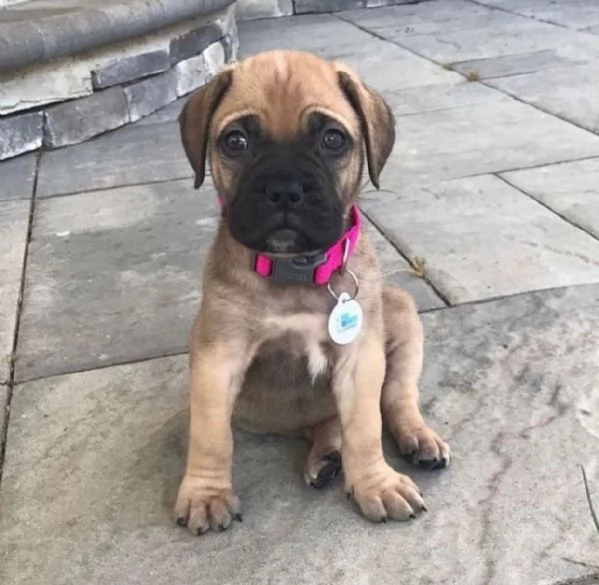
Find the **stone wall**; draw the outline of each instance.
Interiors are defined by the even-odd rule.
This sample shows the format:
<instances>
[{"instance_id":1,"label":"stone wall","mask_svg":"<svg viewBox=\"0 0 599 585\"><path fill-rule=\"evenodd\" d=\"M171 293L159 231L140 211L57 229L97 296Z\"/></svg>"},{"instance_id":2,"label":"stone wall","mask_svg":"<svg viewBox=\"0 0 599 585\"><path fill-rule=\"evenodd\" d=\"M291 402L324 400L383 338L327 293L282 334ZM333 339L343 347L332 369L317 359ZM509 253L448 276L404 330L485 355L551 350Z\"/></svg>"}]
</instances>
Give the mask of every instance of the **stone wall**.
<instances>
[{"instance_id":1,"label":"stone wall","mask_svg":"<svg viewBox=\"0 0 599 585\"><path fill-rule=\"evenodd\" d=\"M91 51L85 54L51 61L24 69L2 74L0 84L0 161L41 147L53 148L74 144L140 119L204 84L224 64L236 58L238 42L233 5L226 10L148 35Z\"/></svg>"}]
</instances>

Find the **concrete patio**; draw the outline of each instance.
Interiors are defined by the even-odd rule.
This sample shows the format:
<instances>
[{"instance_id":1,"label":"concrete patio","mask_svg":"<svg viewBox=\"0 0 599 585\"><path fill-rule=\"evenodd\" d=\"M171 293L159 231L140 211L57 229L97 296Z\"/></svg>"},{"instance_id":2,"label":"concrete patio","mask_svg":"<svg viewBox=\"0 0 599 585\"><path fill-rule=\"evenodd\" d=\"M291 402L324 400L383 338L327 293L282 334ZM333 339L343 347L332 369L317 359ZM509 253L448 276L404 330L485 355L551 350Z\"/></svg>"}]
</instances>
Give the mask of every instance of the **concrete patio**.
<instances>
[{"instance_id":1,"label":"concrete patio","mask_svg":"<svg viewBox=\"0 0 599 585\"><path fill-rule=\"evenodd\" d=\"M0 163L0 355L0 426L6 429L0 500L0 582L4 585L192 585L590 585L599 582L599 538L592 521L580 471L584 464L595 499L599 501L599 3L583 0L435 0L412 5L238 23L242 56L274 47L295 47L348 62L383 93L397 116L398 141L378 191L366 190L362 203L388 279L414 294L426 329L426 358L421 397L428 420L452 445L455 457L449 470L430 474L409 468L389 441L386 454L396 467L411 474L424 491L430 512L412 523L368 524L345 499L340 481L324 492L308 490L300 474L307 447L303 442L237 433L235 481L245 520L224 533L194 538L171 522L170 511L184 464L187 420L186 336L199 303L202 262L219 214L211 186L194 191L175 122L182 100L134 124L73 147L27 155ZM424 278L410 269L410 264L424 268Z\"/></svg>"}]
</instances>

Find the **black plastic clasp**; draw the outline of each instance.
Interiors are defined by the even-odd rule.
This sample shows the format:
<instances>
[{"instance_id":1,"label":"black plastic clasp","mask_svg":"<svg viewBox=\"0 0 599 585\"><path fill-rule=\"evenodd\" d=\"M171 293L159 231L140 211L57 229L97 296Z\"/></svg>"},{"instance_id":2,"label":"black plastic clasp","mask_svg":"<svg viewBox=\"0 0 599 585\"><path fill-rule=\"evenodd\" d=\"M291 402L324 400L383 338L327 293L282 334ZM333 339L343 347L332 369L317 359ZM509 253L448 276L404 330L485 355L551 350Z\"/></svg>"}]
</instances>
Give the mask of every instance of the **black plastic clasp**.
<instances>
[{"instance_id":1,"label":"black plastic clasp","mask_svg":"<svg viewBox=\"0 0 599 585\"><path fill-rule=\"evenodd\" d=\"M276 283L285 284L292 283L313 284L315 280L315 270L327 261L327 253L321 253L313 256L283 257L269 257L272 262L272 270L269 279Z\"/></svg>"}]
</instances>

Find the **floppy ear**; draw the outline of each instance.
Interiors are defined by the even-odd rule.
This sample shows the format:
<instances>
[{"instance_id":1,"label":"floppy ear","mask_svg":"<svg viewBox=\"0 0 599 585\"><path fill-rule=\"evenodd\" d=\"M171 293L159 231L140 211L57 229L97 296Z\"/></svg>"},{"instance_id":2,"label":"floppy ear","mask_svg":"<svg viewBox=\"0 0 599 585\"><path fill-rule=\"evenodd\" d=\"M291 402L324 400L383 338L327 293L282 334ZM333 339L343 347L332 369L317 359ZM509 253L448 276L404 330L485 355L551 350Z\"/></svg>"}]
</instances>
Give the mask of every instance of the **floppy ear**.
<instances>
[{"instance_id":1,"label":"floppy ear","mask_svg":"<svg viewBox=\"0 0 599 585\"><path fill-rule=\"evenodd\" d=\"M338 77L340 86L346 97L358 116L364 138L370 179L373 185L379 189L379 176L393 148L395 140L395 120L392 112L381 96L365 84L352 72L338 65Z\"/></svg>"},{"instance_id":2,"label":"floppy ear","mask_svg":"<svg viewBox=\"0 0 599 585\"><path fill-rule=\"evenodd\" d=\"M194 188L198 188L204 183L207 147L211 120L222 98L231 84L232 70L225 70L211 79L208 83L195 92L186 103L179 117L181 136L184 149L187 156L195 173Z\"/></svg>"}]
</instances>

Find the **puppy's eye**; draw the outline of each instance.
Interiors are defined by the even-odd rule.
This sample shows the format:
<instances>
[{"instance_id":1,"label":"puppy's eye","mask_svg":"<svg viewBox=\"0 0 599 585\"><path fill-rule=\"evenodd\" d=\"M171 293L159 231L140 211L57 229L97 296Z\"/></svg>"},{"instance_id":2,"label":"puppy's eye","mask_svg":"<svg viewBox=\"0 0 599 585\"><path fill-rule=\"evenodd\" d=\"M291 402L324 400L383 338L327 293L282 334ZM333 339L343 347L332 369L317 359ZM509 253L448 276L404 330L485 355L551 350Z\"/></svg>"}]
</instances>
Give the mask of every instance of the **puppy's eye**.
<instances>
[{"instance_id":1,"label":"puppy's eye","mask_svg":"<svg viewBox=\"0 0 599 585\"><path fill-rule=\"evenodd\" d=\"M227 153L232 155L236 155L240 154L246 150L248 146L248 140L244 133L239 130L232 130L225 135L222 142Z\"/></svg>"},{"instance_id":2,"label":"puppy's eye","mask_svg":"<svg viewBox=\"0 0 599 585\"><path fill-rule=\"evenodd\" d=\"M341 131L337 129L329 129L324 133L322 141L323 147L328 150L332 152L338 152L343 149L347 142L347 138L345 134Z\"/></svg>"}]
</instances>

